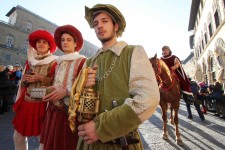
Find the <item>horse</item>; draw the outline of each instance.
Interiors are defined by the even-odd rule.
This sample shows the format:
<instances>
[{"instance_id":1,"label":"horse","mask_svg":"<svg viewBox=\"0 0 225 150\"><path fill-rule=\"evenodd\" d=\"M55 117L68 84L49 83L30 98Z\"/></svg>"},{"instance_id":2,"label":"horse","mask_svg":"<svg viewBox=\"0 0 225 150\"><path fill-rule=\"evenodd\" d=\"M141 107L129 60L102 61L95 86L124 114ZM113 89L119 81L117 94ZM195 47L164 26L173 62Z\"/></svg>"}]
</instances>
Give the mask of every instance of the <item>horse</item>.
<instances>
[{"instance_id":1,"label":"horse","mask_svg":"<svg viewBox=\"0 0 225 150\"><path fill-rule=\"evenodd\" d=\"M163 138L164 140L168 140L167 120L167 111L169 103L170 105L170 112L171 110L170 116L171 124L175 125L175 127L176 141L179 146L183 145L182 138L181 140L178 124L178 112L180 104L181 92L180 85L174 73L170 71L170 70L166 64L165 63L165 62L160 59L157 58L157 53L155 56L149 59L149 60L151 63L156 76L156 78L159 84L160 96L160 105L162 114L163 124ZM173 115L173 109L174 111L174 118Z\"/></svg>"}]
</instances>

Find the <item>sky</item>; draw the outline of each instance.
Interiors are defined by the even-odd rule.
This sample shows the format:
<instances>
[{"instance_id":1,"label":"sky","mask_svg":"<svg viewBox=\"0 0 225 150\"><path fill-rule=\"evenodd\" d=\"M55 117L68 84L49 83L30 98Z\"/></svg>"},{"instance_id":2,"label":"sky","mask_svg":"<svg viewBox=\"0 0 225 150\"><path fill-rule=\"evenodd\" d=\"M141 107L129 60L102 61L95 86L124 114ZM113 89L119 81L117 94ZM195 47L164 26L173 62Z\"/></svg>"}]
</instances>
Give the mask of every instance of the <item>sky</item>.
<instances>
[{"instance_id":1,"label":"sky","mask_svg":"<svg viewBox=\"0 0 225 150\"><path fill-rule=\"evenodd\" d=\"M127 25L122 37L117 40L120 41L125 41L129 44L134 45L142 45L146 51L148 57L153 57L157 53L157 57L161 57L162 52L161 48L165 45L168 45L172 51L174 55L178 56L183 61L193 51L189 45L189 37L191 34L188 30L189 21L191 4L191 0L40 0L36 1L30 0L0 0L0 20L8 22L8 17L4 16L13 8L19 5L44 18L60 26L66 24L70 24L78 28L81 32L85 40L86 40L101 48L101 44L95 35L94 30L90 28L84 17L85 13L84 8L85 6L90 7L98 3L111 4L117 7L121 11L125 18Z\"/></svg>"}]
</instances>

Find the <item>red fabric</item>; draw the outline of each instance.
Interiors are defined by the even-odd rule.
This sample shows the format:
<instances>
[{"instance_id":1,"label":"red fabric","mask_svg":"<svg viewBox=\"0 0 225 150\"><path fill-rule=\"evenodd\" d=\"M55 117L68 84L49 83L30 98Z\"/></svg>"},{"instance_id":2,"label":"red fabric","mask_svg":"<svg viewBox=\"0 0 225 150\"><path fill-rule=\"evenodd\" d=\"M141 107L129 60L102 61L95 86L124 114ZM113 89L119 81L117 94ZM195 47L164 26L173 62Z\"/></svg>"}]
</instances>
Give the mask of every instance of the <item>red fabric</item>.
<instances>
[{"instance_id":1,"label":"red fabric","mask_svg":"<svg viewBox=\"0 0 225 150\"><path fill-rule=\"evenodd\" d=\"M52 35L52 34L45 30L37 30L35 31L30 34L28 40L29 38L29 43L35 50L37 49L36 46L36 41L39 39L46 39L44 40L48 41L50 48L50 53L54 53L56 50L56 45L54 41L54 39Z\"/></svg>"},{"instance_id":2,"label":"red fabric","mask_svg":"<svg viewBox=\"0 0 225 150\"><path fill-rule=\"evenodd\" d=\"M78 73L76 74L79 74L80 70L82 69L83 65L86 60L86 58L83 58L80 63L77 71Z\"/></svg>"},{"instance_id":3,"label":"red fabric","mask_svg":"<svg viewBox=\"0 0 225 150\"><path fill-rule=\"evenodd\" d=\"M63 25L65 26L61 26L56 29L54 33L54 36L55 42L59 49L63 51L62 49L61 42L61 38L62 34L67 33L68 33L72 36L73 36L76 41L77 47L76 45L75 51L78 52L81 50L84 42L83 39L81 32L75 27L71 25Z\"/></svg>"},{"instance_id":4,"label":"red fabric","mask_svg":"<svg viewBox=\"0 0 225 150\"><path fill-rule=\"evenodd\" d=\"M69 124L67 110L63 109L64 110L60 110L56 107L50 102L47 110L46 117L44 121L44 124L42 129L40 142L44 144L44 149L47 150L75 150L77 145L78 139L78 134L77 132L73 133L72 132L69 126ZM75 66L74 66L77 70L74 71L74 80L81 69L86 59L79 59ZM67 75L65 75L65 78L63 82L67 82ZM70 64L68 64L68 67L70 67ZM63 83L62 85L67 85Z\"/></svg>"},{"instance_id":5,"label":"red fabric","mask_svg":"<svg viewBox=\"0 0 225 150\"><path fill-rule=\"evenodd\" d=\"M25 96L27 89L27 87L22 87L22 85L19 89L18 93L18 97L19 97L15 104L14 103L13 109L16 113L13 119L12 123L14 126L15 130L16 130L24 136L39 136L41 133L42 126L43 124L46 111L47 102L30 102L25 100ZM26 64L25 68L26 68L25 72L30 69L28 62L26 62ZM53 65L51 69L51 70L55 70L55 65ZM54 75L53 72L52 75Z\"/></svg>"},{"instance_id":6,"label":"red fabric","mask_svg":"<svg viewBox=\"0 0 225 150\"><path fill-rule=\"evenodd\" d=\"M15 129L24 136L36 136L40 135L42 127L43 121L45 114L47 102L29 102L24 100L25 94L25 92L23 92L21 96L14 105L13 108L16 113L16 114L12 122L14 126Z\"/></svg>"},{"instance_id":7,"label":"red fabric","mask_svg":"<svg viewBox=\"0 0 225 150\"><path fill-rule=\"evenodd\" d=\"M175 72L174 72L180 84L181 90L191 94L190 87L190 82L186 75L186 74L183 69L184 68L180 67L176 69ZM172 65L173 67L175 63L175 58L176 60L177 58L181 65L181 62L177 56L173 55L172 56L164 57L161 58L167 65L171 70Z\"/></svg>"},{"instance_id":8,"label":"red fabric","mask_svg":"<svg viewBox=\"0 0 225 150\"><path fill-rule=\"evenodd\" d=\"M199 85L201 87L205 87L207 85L203 82L200 82Z\"/></svg>"},{"instance_id":9,"label":"red fabric","mask_svg":"<svg viewBox=\"0 0 225 150\"><path fill-rule=\"evenodd\" d=\"M57 62L55 62L52 66L52 67L48 75L49 76L54 76L55 75L55 71L57 64Z\"/></svg>"},{"instance_id":10,"label":"red fabric","mask_svg":"<svg viewBox=\"0 0 225 150\"><path fill-rule=\"evenodd\" d=\"M78 138L78 134L77 132L73 133L72 132L69 126L68 117L66 110L60 110L57 108L51 103L49 103L49 104L46 116L42 130L40 142L44 144L44 150L75 150L77 145Z\"/></svg>"}]
</instances>

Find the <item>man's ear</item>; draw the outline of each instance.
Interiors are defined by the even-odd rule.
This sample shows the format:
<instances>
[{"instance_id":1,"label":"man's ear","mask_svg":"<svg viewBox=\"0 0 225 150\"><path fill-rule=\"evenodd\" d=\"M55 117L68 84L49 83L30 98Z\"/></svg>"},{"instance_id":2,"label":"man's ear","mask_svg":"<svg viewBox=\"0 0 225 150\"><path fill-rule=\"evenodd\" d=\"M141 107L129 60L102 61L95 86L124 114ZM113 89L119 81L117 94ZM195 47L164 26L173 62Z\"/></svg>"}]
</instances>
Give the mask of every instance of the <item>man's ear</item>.
<instances>
[{"instance_id":1,"label":"man's ear","mask_svg":"<svg viewBox=\"0 0 225 150\"><path fill-rule=\"evenodd\" d=\"M74 45L74 49L76 52L77 43L75 41Z\"/></svg>"},{"instance_id":2,"label":"man's ear","mask_svg":"<svg viewBox=\"0 0 225 150\"><path fill-rule=\"evenodd\" d=\"M117 32L119 29L119 24L117 23L115 23L114 28L115 31Z\"/></svg>"}]
</instances>

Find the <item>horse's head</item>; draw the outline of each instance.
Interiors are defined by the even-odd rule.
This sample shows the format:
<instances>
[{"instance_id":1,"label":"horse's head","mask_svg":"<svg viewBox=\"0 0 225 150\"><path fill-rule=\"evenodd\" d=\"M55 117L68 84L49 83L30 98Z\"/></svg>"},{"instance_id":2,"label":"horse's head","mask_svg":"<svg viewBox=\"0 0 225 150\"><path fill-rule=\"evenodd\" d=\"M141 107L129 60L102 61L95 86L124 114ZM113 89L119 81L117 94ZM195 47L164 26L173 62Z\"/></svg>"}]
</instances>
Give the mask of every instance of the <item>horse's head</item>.
<instances>
[{"instance_id":1,"label":"horse's head","mask_svg":"<svg viewBox=\"0 0 225 150\"><path fill-rule=\"evenodd\" d=\"M159 76L157 75L161 74L161 66L160 68L161 64L160 66L160 61L157 57L157 54L155 54L155 56L150 58L149 60L151 63L156 76Z\"/></svg>"},{"instance_id":2,"label":"horse's head","mask_svg":"<svg viewBox=\"0 0 225 150\"><path fill-rule=\"evenodd\" d=\"M161 72L161 68L160 59L157 58L157 54L155 54L155 56L150 58L149 60L151 63L156 76L157 81L160 82L161 82L160 76Z\"/></svg>"},{"instance_id":3,"label":"horse's head","mask_svg":"<svg viewBox=\"0 0 225 150\"><path fill-rule=\"evenodd\" d=\"M157 54L154 54L156 55L148 60L151 62L151 63L156 76L158 82L161 82L162 80L171 76L171 74L170 70L163 60L162 60L158 58L157 59Z\"/></svg>"},{"instance_id":4,"label":"horse's head","mask_svg":"<svg viewBox=\"0 0 225 150\"><path fill-rule=\"evenodd\" d=\"M175 82L177 81L174 75L176 74L171 74L170 70L166 64L162 59L158 59L157 56L157 54L154 54L156 55L148 60L151 62L151 63L156 76L156 78L158 82L160 89L164 89L162 90L167 91L169 90L173 87Z\"/></svg>"}]
</instances>

